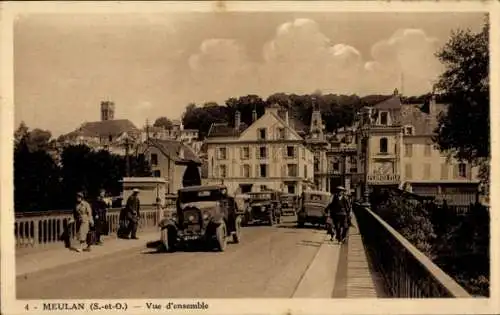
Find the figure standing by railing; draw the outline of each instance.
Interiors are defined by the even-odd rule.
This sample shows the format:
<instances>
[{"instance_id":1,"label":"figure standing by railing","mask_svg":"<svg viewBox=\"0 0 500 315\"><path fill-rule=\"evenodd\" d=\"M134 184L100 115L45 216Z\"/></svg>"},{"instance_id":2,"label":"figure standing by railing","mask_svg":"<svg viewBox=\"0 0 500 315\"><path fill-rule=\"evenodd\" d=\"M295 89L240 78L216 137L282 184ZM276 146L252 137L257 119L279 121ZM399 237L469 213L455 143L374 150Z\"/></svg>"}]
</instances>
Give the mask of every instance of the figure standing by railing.
<instances>
[{"instance_id":1,"label":"figure standing by railing","mask_svg":"<svg viewBox=\"0 0 500 315\"><path fill-rule=\"evenodd\" d=\"M88 202L84 200L84 196L83 193L79 192L76 197L77 201L73 214L74 218L69 222L71 223L76 222L77 234L80 245L75 251L81 252L83 250L89 251L92 244L88 244L86 248L84 248L84 245L87 241L87 236L90 231L90 227L94 225L92 214L92 209Z\"/></svg>"},{"instance_id":2,"label":"figure standing by railing","mask_svg":"<svg viewBox=\"0 0 500 315\"><path fill-rule=\"evenodd\" d=\"M105 190L101 188L99 195L95 201L94 201L92 209L93 209L93 216L95 224L96 242L96 245L102 245L101 235L106 233L107 217L107 211L108 205L105 200Z\"/></svg>"},{"instance_id":3,"label":"figure standing by railing","mask_svg":"<svg viewBox=\"0 0 500 315\"><path fill-rule=\"evenodd\" d=\"M346 239L349 226L348 218L350 215L349 203L344 193L345 192L345 188L341 186L336 187L336 191L331 203L328 207L329 215L332 220L335 227L335 237L339 243L344 243Z\"/></svg>"},{"instance_id":4,"label":"figure standing by railing","mask_svg":"<svg viewBox=\"0 0 500 315\"><path fill-rule=\"evenodd\" d=\"M127 200L125 212L126 212L126 216L128 220L128 229L126 237L127 239L130 233L131 239L138 239L136 235L138 227L140 216L140 201L138 197L139 193L139 189L135 188L131 196Z\"/></svg>"}]
</instances>

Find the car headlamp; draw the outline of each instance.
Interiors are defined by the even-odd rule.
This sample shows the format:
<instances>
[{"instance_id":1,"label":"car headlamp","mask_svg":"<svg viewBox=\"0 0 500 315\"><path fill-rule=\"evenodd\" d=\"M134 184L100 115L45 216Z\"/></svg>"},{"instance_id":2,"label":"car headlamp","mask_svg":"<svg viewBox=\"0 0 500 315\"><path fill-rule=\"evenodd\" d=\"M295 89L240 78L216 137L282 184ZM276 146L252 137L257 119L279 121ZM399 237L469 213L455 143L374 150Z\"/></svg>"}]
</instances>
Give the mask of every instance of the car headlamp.
<instances>
[{"instance_id":1,"label":"car headlamp","mask_svg":"<svg viewBox=\"0 0 500 315\"><path fill-rule=\"evenodd\" d=\"M266 209L265 205L264 207L263 205L261 208L261 211L265 211Z\"/></svg>"},{"instance_id":2,"label":"car headlamp","mask_svg":"<svg viewBox=\"0 0 500 315\"><path fill-rule=\"evenodd\" d=\"M205 219L205 220L209 218L209 214L205 212L204 214L203 212L203 219Z\"/></svg>"},{"instance_id":3,"label":"car headlamp","mask_svg":"<svg viewBox=\"0 0 500 315\"><path fill-rule=\"evenodd\" d=\"M195 218L193 217L195 216L189 216L188 219L190 222L193 222Z\"/></svg>"}]
</instances>

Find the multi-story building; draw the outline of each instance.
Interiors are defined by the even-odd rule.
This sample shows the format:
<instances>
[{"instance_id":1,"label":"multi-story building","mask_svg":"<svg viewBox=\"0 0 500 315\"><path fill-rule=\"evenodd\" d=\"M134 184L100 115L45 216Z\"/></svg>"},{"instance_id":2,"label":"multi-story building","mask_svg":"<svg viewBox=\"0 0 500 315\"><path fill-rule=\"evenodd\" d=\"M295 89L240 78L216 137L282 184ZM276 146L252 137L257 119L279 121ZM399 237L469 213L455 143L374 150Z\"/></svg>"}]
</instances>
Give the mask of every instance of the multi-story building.
<instances>
[{"instance_id":1,"label":"multi-story building","mask_svg":"<svg viewBox=\"0 0 500 315\"><path fill-rule=\"evenodd\" d=\"M247 127L242 123L240 113L236 113L234 128L225 123L214 123L209 130L205 143L207 147L207 183L225 183L231 193L258 191L270 189L298 194L308 187L312 186L314 173L313 168L313 153L305 147L304 140L290 125L289 112L275 105L267 108L263 116L257 119L257 112L253 110L253 123Z\"/></svg>"},{"instance_id":2,"label":"multi-story building","mask_svg":"<svg viewBox=\"0 0 500 315\"><path fill-rule=\"evenodd\" d=\"M325 128L322 119L320 110L318 106L314 106L311 118L310 130L306 140L307 147L313 152L314 158L314 183L316 189L324 191L333 192L335 187L339 186L343 186L350 191L355 186L359 185L359 180L357 150L356 144L353 138L353 133L351 129L340 128L335 134L326 134L324 131Z\"/></svg>"},{"instance_id":3,"label":"multi-story building","mask_svg":"<svg viewBox=\"0 0 500 315\"><path fill-rule=\"evenodd\" d=\"M365 163L367 163L368 173L366 177L370 189L385 187L403 187L420 195L433 196L447 200L449 204L467 204L476 198L478 191L478 169L465 161L458 161L440 152L433 141L434 131L438 124L438 115L447 109L445 104L436 104L435 98L430 99L427 110L418 105L402 104L400 96L396 88L393 96L369 108L365 108L369 122L366 132L366 139L360 136L358 125L337 130L334 134L325 134L320 112L318 107L313 108L310 130L307 140L307 145L314 154L314 181L317 189L333 192L336 186L341 185L356 192L357 198L361 197L365 179ZM366 159L362 141L368 142Z\"/></svg>"},{"instance_id":4,"label":"multi-story building","mask_svg":"<svg viewBox=\"0 0 500 315\"><path fill-rule=\"evenodd\" d=\"M372 114L373 120L369 130L368 163L368 184L373 187L384 186L404 187L415 193L445 199L451 204L466 204L474 201L477 195L479 182L477 168L464 161L458 161L440 152L433 141L434 131L438 124L438 117L440 113L446 110L446 105L437 104L434 97L429 101L427 113L420 106L401 103L401 98L396 89L392 97L374 106Z\"/></svg>"}]
</instances>

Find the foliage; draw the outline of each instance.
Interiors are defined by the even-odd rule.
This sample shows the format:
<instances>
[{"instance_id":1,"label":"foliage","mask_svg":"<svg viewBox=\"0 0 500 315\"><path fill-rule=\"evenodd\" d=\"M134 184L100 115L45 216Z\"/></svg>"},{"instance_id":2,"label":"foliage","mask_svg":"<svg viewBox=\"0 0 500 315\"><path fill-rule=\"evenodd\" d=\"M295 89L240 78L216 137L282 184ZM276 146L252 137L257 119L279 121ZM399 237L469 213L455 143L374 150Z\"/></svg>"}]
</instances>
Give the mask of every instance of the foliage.
<instances>
[{"instance_id":1,"label":"foliage","mask_svg":"<svg viewBox=\"0 0 500 315\"><path fill-rule=\"evenodd\" d=\"M427 210L421 202L399 195L390 192L386 192L382 202L377 205L376 210L379 215L389 224L406 238L410 242L421 251L432 259L434 255L432 247L432 243L436 237L432 223L429 218L429 214Z\"/></svg>"},{"instance_id":2,"label":"foliage","mask_svg":"<svg viewBox=\"0 0 500 315\"><path fill-rule=\"evenodd\" d=\"M29 138L26 134L25 137L21 138L15 147L14 154L14 204L16 211L37 211L57 208L60 206L59 201L55 196L59 195L61 188L59 176L60 174L58 167L50 154L42 150L30 150Z\"/></svg>"},{"instance_id":3,"label":"foliage","mask_svg":"<svg viewBox=\"0 0 500 315\"><path fill-rule=\"evenodd\" d=\"M473 295L489 296L489 277L490 257L489 253L490 227L490 220L488 211L486 207L476 204L470 210L465 216L459 216L454 212L441 207L435 212L441 212L441 218L440 222L434 218L435 225L442 227L436 231L438 238L433 246L436 253L435 263L437 264L453 277Z\"/></svg>"},{"instance_id":4,"label":"foliage","mask_svg":"<svg viewBox=\"0 0 500 315\"><path fill-rule=\"evenodd\" d=\"M120 181L126 174L126 162L125 157L112 154L108 151L103 150L95 152L85 145L67 146L61 153L61 165L57 164L54 158L58 155L57 151L51 147L50 132L37 129L30 131L23 122L15 132L14 173L14 193L15 211L41 211L59 209L66 209L73 206L76 192L84 191L89 199L95 197L100 189L105 189L113 195L118 195L121 191L121 185ZM150 166L144 155L133 155L129 157L131 176L151 176Z\"/></svg>"},{"instance_id":5,"label":"foliage","mask_svg":"<svg viewBox=\"0 0 500 315\"><path fill-rule=\"evenodd\" d=\"M241 122L247 125L252 123L252 113L255 109L258 117L264 114L266 107L276 103L289 110L290 117L299 123L295 127L299 129L302 126L309 126L312 112L313 104L318 104L325 122L327 131L332 132L339 128L351 125L357 110L366 105L373 105L386 99L391 96L374 95L361 98L355 95L343 95L327 94L323 95L318 93L303 95L279 93L275 93L264 99L257 95L252 94L239 97L232 97L226 100L225 104L220 105L214 102L208 102L199 107L192 103L187 106L183 116L183 122L186 128L192 128L199 129L200 137L204 138L207 134L212 123L218 123L227 122L231 125L234 125L235 111L241 112ZM420 103L424 101L424 97L413 97L404 100Z\"/></svg>"},{"instance_id":6,"label":"foliage","mask_svg":"<svg viewBox=\"0 0 500 315\"><path fill-rule=\"evenodd\" d=\"M452 33L451 38L436 55L446 68L435 87L446 95L450 103L447 113L440 117L435 139L441 151L451 151L457 158L470 161L483 157L490 157L490 122L489 117L490 113L489 90L489 23L486 21L482 31L478 33L473 33L469 30L458 30Z\"/></svg>"},{"instance_id":7,"label":"foliage","mask_svg":"<svg viewBox=\"0 0 500 315\"><path fill-rule=\"evenodd\" d=\"M160 117L156 119L153 125L155 127L161 127L168 130L172 129L173 125L172 121L166 117Z\"/></svg>"},{"instance_id":8,"label":"foliage","mask_svg":"<svg viewBox=\"0 0 500 315\"><path fill-rule=\"evenodd\" d=\"M472 205L470 211L464 216L457 214L456 210L446 205L438 207L435 203L424 203L414 198L413 195L396 193L392 191L374 191L371 196L371 203L374 210L390 225L452 277L470 293L474 295L489 296L489 242L490 220L487 208L478 204Z\"/></svg>"}]
</instances>

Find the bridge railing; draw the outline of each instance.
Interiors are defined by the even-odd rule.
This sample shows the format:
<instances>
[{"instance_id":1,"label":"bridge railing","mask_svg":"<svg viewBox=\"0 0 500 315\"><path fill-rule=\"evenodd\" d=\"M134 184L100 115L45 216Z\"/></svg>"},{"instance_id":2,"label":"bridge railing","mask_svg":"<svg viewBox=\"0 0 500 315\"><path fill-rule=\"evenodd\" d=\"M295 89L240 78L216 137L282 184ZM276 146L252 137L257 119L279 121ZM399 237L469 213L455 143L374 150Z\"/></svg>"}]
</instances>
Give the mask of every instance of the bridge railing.
<instances>
[{"instance_id":1,"label":"bridge railing","mask_svg":"<svg viewBox=\"0 0 500 315\"><path fill-rule=\"evenodd\" d=\"M59 211L17 213L15 220L15 240L17 249L40 248L51 246L61 241L61 236L68 226L68 222L72 217L72 210L61 210ZM155 229L158 225L158 211L162 211L162 217L173 211L173 208L163 208L159 210L154 206L146 206L141 208L139 226L139 230ZM116 234L119 227L120 221L120 208L108 209L107 216L109 234ZM70 226L70 235L74 237L76 228L74 224Z\"/></svg>"},{"instance_id":2,"label":"bridge railing","mask_svg":"<svg viewBox=\"0 0 500 315\"><path fill-rule=\"evenodd\" d=\"M388 297L399 298L424 298L428 297L435 298L443 297L456 298L464 298L471 297L471 295L420 251L375 213L368 208L356 204L353 209L358 223L360 232L370 260L374 269L381 275L385 292Z\"/></svg>"}]
</instances>

